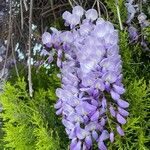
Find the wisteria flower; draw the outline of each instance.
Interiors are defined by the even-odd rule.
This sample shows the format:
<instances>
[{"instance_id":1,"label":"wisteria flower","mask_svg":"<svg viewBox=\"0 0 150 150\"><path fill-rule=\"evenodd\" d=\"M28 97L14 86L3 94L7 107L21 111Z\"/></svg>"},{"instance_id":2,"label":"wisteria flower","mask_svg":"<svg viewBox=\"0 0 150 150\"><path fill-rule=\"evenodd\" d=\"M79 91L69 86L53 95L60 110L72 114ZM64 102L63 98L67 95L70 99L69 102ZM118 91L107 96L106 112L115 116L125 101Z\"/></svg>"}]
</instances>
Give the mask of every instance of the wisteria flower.
<instances>
[{"instance_id":1,"label":"wisteria flower","mask_svg":"<svg viewBox=\"0 0 150 150\"><path fill-rule=\"evenodd\" d=\"M85 15L87 19L91 20L92 21L96 20L98 18L98 14L96 10L94 9L88 9L90 10L86 11Z\"/></svg>"},{"instance_id":2,"label":"wisteria flower","mask_svg":"<svg viewBox=\"0 0 150 150\"><path fill-rule=\"evenodd\" d=\"M73 8L72 13L79 16L80 17L82 17L84 13L84 9L80 6L76 6L74 7Z\"/></svg>"},{"instance_id":3,"label":"wisteria flower","mask_svg":"<svg viewBox=\"0 0 150 150\"><path fill-rule=\"evenodd\" d=\"M128 102L121 99L122 95L125 91L125 89L122 83L122 64L121 57L119 54L118 37L118 33L110 22L98 17L98 12L94 9L90 9L86 11L80 6L75 6L71 13L67 11L63 13L62 17L65 21L65 24L71 28L66 31L57 31L56 29L52 29L52 34L43 33L43 44L52 44L51 46L55 48L57 53L57 65L60 69L61 87L56 90L56 93L58 100L54 107L57 109L56 114L62 116L62 122L65 127L66 133L71 141L70 148L72 150L89 150L93 147L93 142L96 141L100 150L108 150L105 141L109 139L113 143L115 139L115 132L107 126L108 120L112 120L111 123L117 124L116 131L122 136L124 135L124 131L122 130L121 126L126 123L126 117L130 114L126 110L129 106Z\"/></svg>"}]
</instances>

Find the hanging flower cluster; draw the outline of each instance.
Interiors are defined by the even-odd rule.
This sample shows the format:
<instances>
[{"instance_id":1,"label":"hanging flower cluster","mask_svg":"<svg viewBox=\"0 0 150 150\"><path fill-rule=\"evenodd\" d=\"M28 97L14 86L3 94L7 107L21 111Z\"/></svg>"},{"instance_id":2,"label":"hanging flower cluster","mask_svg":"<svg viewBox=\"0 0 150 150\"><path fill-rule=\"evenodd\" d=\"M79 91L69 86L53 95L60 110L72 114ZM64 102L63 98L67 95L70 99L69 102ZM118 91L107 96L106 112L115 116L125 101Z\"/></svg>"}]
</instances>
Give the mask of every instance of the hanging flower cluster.
<instances>
[{"instance_id":1,"label":"hanging flower cluster","mask_svg":"<svg viewBox=\"0 0 150 150\"><path fill-rule=\"evenodd\" d=\"M148 46L148 42L146 41L147 37L148 36L144 34L143 31L145 29L148 27L150 27L150 22L147 17L145 13L143 12L142 7L143 6L147 5L147 1L146 0L142 0L139 5L138 3L137 3L133 0L127 0L127 3L126 1L125 5L127 9L128 17L126 23L127 23L129 27L128 30L131 41L134 42L139 40L142 47L146 50L150 50L150 48ZM140 25L140 29L139 31L133 22L136 18L138 22L139 27Z\"/></svg>"},{"instance_id":2,"label":"hanging flower cluster","mask_svg":"<svg viewBox=\"0 0 150 150\"><path fill-rule=\"evenodd\" d=\"M122 137L125 133L120 126L126 123L126 117L130 114L125 110L129 105L129 103L121 99L121 95L125 92L122 82L122 76L121 71L122 67L121 56L119 55L118 38L118 34L111 23L100 18L98 18L98 12L94 9L90 9L86 11L80 6L73 7L72 13L68 12L69 11L64 12L62 16L65 21L65 25L71 29L67 31L59 31L55 28L51 28L52 34L45 32L42 37L43 43L48 47L52 47L56 49L58 58L57 59L57 64L61 71L61 79L62 83L61 88L56 89L56 94L59 99L55 106L57 115L62 115L62 122L71 141L70 148L72 150L86 150L91 149L94 141L96 141L100 150L108 150L104 143L108 138L113 143L116 130Z\"/></svg>"}]
</instances>

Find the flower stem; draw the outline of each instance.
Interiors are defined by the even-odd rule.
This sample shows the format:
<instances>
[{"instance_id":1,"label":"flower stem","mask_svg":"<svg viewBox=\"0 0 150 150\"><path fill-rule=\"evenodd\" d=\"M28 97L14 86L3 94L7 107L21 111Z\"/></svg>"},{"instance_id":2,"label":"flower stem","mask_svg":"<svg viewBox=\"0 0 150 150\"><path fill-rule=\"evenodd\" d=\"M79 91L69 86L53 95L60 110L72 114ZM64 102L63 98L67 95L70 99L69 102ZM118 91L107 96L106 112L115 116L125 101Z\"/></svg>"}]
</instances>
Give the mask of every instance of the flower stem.
<instances>
[{"instance_id":1,"label":"flower stem","mask_svg":"<svg viewBox=\"0 0 150 150\"><path fill-rule=\"evenodd\" d=\"M120 27L120 30L123 30L123 27L121 19L119 7L118 2L118 0L116 0L116 6L118 18Z\"/></svg>"}]
</instances>

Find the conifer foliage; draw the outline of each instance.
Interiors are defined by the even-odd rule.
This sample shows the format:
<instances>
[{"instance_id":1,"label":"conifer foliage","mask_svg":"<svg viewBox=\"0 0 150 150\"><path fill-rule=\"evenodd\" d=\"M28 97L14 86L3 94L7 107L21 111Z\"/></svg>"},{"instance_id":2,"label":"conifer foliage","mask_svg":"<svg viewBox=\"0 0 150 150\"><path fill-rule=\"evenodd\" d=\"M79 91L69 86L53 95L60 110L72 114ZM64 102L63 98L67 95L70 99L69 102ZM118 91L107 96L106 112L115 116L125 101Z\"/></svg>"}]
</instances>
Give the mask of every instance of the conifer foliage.
<instances>
[{"instance_id":1,"label":"conifer foliage","mask_svg":"<svg viewBox=\"0 0 150 150\"><path fill-rule=\"evenodd\" d=\"M58 120L54 115L53 100L51 99L55 99L55 97L53 93L52 94L53 89L47 91L43 90L42 89L35 93L34 98L35 99L31 99L28 94L26 87L26 82L23 80L18 79L20 80L14 85L7 83L4 89L4 93L0 96L2 105L3 105L3 113L0 114L0 116L3 120L3 137L1 140L1 145L4 144L4 148L12 148L18 150L22 150L27 149L32 150L36 149L41 150L45 150L49 149L54 150L60 149L60 146L63 147L65 142L61 144L59 143L61 139L59 138L59 134L63 135L63 132L59 130L63 130ZM59 124L59 129L54 127ZM48 97L50 96L51 98Z\"/></svg>"}]
</instances>

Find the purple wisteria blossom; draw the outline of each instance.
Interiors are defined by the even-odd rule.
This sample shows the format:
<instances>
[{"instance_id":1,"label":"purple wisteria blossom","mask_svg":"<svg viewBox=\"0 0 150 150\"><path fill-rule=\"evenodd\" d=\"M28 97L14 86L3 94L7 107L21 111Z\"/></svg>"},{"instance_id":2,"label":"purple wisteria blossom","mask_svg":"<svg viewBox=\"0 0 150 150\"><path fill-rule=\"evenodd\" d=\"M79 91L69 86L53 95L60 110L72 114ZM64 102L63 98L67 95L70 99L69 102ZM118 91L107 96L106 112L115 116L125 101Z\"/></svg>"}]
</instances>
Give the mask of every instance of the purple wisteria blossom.
<instances>
[{"instance_id":1,"label":"purple wisteria blossom","mask_svg":"<svg viewBox=\"0 0 150 150\"><path fill-rule=\"evenodd\" d=\"M131 22L133 19L137 11L137 9L135 9L139 6L138 5L134 5L133 2L135 0L127 0L127 4L126 2L125 5L127 9L128 14L128 18L127 23L131 23Z\"/></svg>"},{"instance_id":2,"label":"purple wisteria blossom","mask_svg":"<svg viewBox=\"0 0 150 150\"><path fill-rule=\"evenodd\" d=\"M113 143L115 139L115 129L122 137L124 134L121 125L126 123L126 117L130 114L125 109L129 107L129 103L121 99L121 96L125 91L122 81L122 65L121 56L119 55L118 38L118 34L111 23L100 18L98 18L98 13L94 8L86 11L80 6L73 7L72 13L68 12L64 12L63 17L66 25L70 26L70 30L61 32L55 30L51 35L43 33L43 43L48 44L55 48L58 55L57 64L61 72L61 88L56 89L56 93L58 100L55 106L56 110L56 114L62 116L62 122L65 127L66 133L71 141L70 148L72 150L89 150L93 147L93 142L96 141L100 150L108 150L105 141L109 139ZM115 122L116 129L108 127L108 119L111 124ZM47 39L48 36L51 39Z\"/></svg>"},{"instance_id":3,"label":"purple wisteria blossom","mask_svg":"<svg viewBox=\"0 0 150 150\"><path fill-rule=\"evenodd\" d=\"M147 42L148 35L143 32L146 28L150 26L150 22L145 12L143 12L144 10L143 8L148 6L147 1L148 0L141 0L140 2L138 1L130 0L126 0L126 1L125 5L127 9L127 13L128 15L126 23L127 23L128 27L128 31L131 43L134 42L139 42L142 48L143 46L144 50L148 51L150 50L148 40ZM140 25L140 29L139 27ZM147 9L148 11L148 8ZM138 23L135 23L136 22Z\"/></svg>"},{"instance_id":4,"label":"purple wisteria blossom","mask_svg":"<svg viewBox=\"0 0 150 150\"><path fill-rule=\"evenodd\" d=\"M128 29L129 35L131 40L133 41L137 41L138 39L138 32L136 28L132 26L131 25Z\"/></svg>"}]
</instances>

